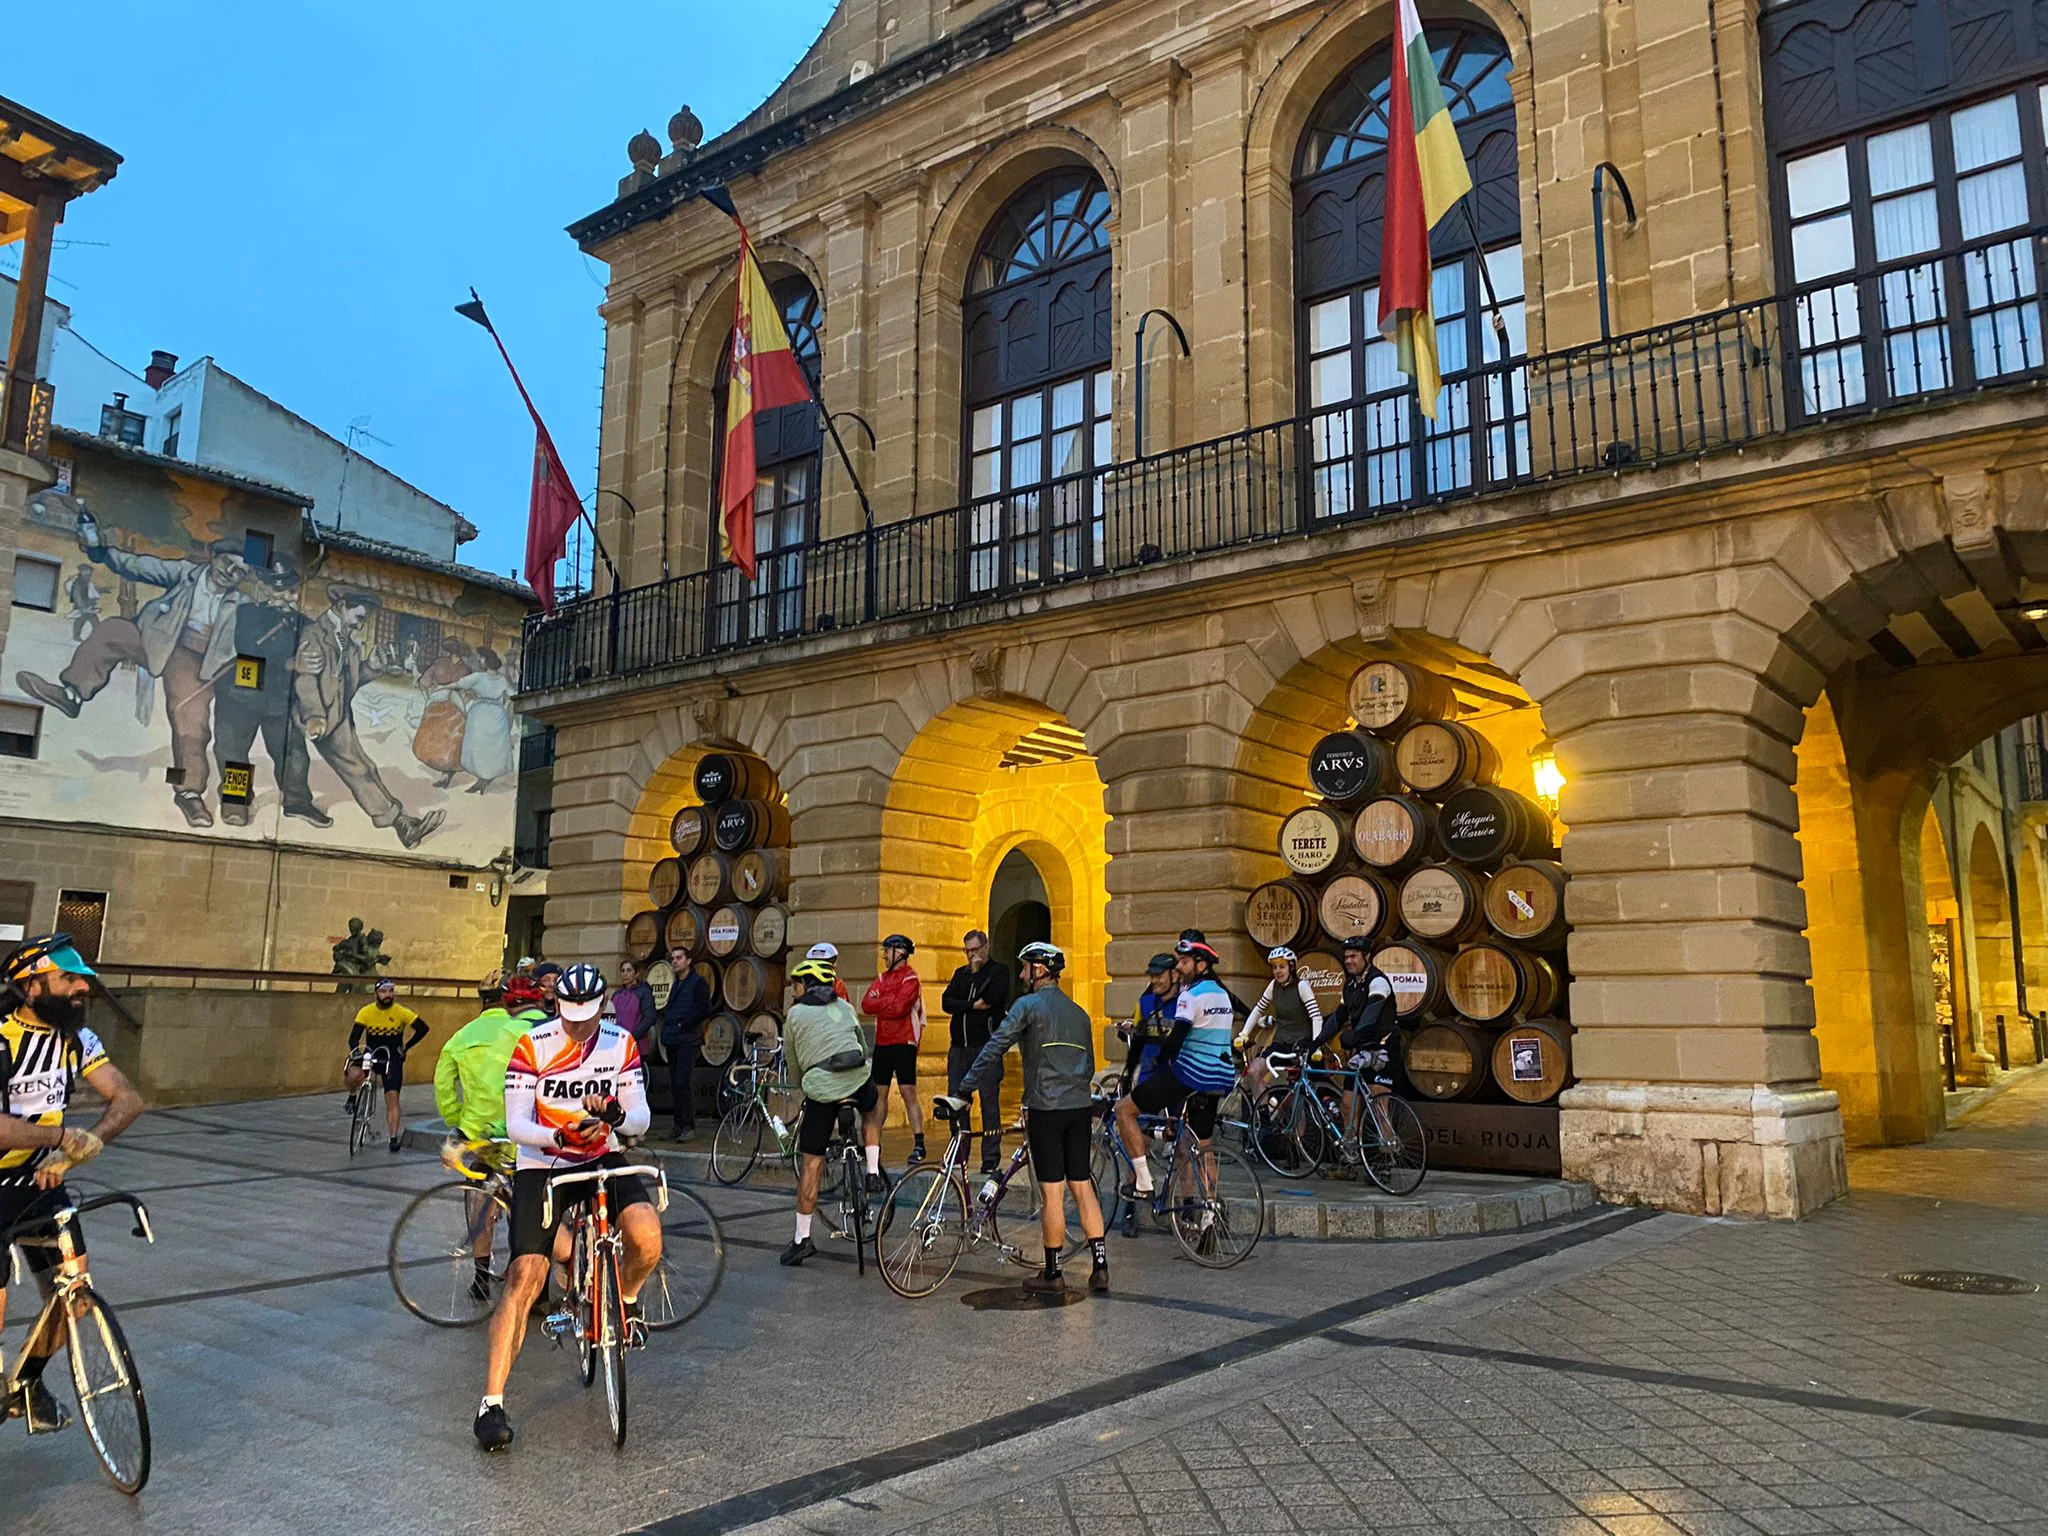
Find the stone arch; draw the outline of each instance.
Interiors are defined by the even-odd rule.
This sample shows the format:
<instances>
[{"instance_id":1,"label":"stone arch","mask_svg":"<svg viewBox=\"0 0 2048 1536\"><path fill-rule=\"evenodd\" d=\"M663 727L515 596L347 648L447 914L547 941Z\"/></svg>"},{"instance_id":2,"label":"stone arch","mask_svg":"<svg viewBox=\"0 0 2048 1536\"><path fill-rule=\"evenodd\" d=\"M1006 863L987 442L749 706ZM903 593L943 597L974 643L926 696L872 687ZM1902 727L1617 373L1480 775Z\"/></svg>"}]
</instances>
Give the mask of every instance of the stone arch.
<instances>
[{"instance_id":1,"label":"stone arch","mask_svg":"<svg viewBox=\"0 0 2048 1536\"><path fill-rule=\"evenodd\" d=\"M2038 1014L2048 999L2048 928L2048 901L2044 901L2043 866L2034 824L2022 819L2019 824L2015 861L2017 910L2022 958L2027 990L2025 1012ZM2031 1030L2015 1030L2014 1064L2036 1061Z\"/></svg>"},{"instance_id":2,"label":"stone arch","mask_svg":"<svg viewBox=\"0 0 2048 1536\"><path fill-rule=\"evenodd\" d=\"M916 436L915 511L936 511L957 503L961 478L962 300L972 260L988 227L1013 196L1036 176L1063 165L1083 165L1100 177L1110 197L1111 283L1117 289L1125 268L1122 197L1116 162L1092 137L1067 124L1043 124L998 140L971 162L937 210L926 236L919 261L917 367L913 392L925 426ZM1120 372L1125 341L1118 325L1111 366Z\"/></svg>"},{"instance_id":3,"label":"stone arch","mask_svg":"<svg viewBox=\"0 0 2048 1536\"><path fill-rule=\"evenodd\" d=\"M2017 1001L2012 949L2013 921L2005 872L2003 837L1989 817L1973 813L1957 827L1957 844L1967 850L1960 891L1971 962L1975 1024L1967 1033L1965 1049L1959 1053L1959 1065L1973 1066L1970 1077L1989 1076L1996 1064L1996 1020L2006 1020L2009 1042L2017 1027Z\"/></svg>"}]
</instances>

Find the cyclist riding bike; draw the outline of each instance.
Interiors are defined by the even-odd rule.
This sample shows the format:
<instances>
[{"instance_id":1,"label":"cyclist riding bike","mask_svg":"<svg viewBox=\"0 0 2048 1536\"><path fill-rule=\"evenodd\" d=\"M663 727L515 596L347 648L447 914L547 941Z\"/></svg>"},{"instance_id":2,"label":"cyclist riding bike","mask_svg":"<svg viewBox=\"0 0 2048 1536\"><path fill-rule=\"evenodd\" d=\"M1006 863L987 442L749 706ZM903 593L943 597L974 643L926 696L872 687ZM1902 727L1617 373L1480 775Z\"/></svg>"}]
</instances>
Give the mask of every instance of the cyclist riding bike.
<instances>
[{"instance_id":1,"label":"cyclist riding bike","mask_svg":"<svg viewBox=\"0 0 2048 1536\"><path fill-rule=\"evenodd\" d=\"M140 1095L109 1061L99 1040L84 1024L86 998L95 973L75 949L69 934L57 933L26 939L0 967L0 1094L0 1232L72 1203L64 1182L67 1172L92 1158L136 1119L144 1107ZM61 1336L52 1334L25 1341L21 1393L4 1404L0 1417L26 1417L31 1434L61 1430L69 1421L43 1380L43 1371ZM90 1130L64 1125L74 1083L81 1076L107 1104ZM54 1249L35 1247L22 1250L45 1298L60 1260ZM87 1263L83 1231L73 1224L79 1251L74 1268L82 1273ZM5 1330L6 1290L0 1282L0 1330Z\"/></svg>"},{"instance_id":2,"label":"cyclist riding bike","mask_svg":"<svg viewBox=\"0 0 2048 1536\"><path fill-rule=\"evenodd\" d=\"M1059 1262L1065 1239L1065 1196L1070 1189L1092 1259L1089 1291L1105 1295L1109 1289L1105 1228L1090 1172L1095 1031L1085 1010L1064 995L1058 982L1065 965L1064 953L1051 943L1033 942L1018 952L1019 983L1023 990L960 1081L957 1097L949 1101L954 1114L965 1114L978 1084L994 1076L1011 1045L1020 1045L1024 1079L1023 1094L1033 1170L1042 1195L1043 1272L1022 1282L1025 1290L1044 1294L1065 1294Z\"/></svg>"},{"instance_id":3,"label":"cyclist riding bike","mask_svg":"<svg viewBox=\"0 0 2048 1536\"><path fill-rule=\"evenodd\" d=\"M424 1038L430 1028L412 1010L396 1002L395 983L385 978L376 982L373 1002L358 1010L349 1037L350 1062L345 1071L345 1082L351 1097L373 1066L377 1070L384 1090L389 1149L395 1155L402 1147L399 1091L403 1088L404 1055ZM352 1111L348 1098L343 1104ZM410 1039L403 1038L410 1028Z\"/></svg>"},{"instance_id":4,"label":"cyclist riding bike","mask_svg":"<svg viewBox=\"0 0 2048 1536\"><path fill-rule=\"evenodd\" d=\"M835 992L836 968L830 960L809 957L790 969L790 980L804 989L785 1015L782 1038L787 1070L804 1095L797 1133L798 1181L794 1240L778 1261L785 1267L799 1266L818 1252L810 1234L822 1183L825 1157L843 1104L852 1104L861 1117L869 1194L882 1192L880 1134L886 1105L874 1081L865 1036L849 1002Z\"/></svg>"},{"instance_id":5,"label":"cyclist riding bike","mask_svg":"<svg viewBox=\"0 0 2048 1536\"><path fill-rule=\"evenodd\" d=\"M1163 1068L1136 1085L1116 1106L1117 1129L1135 1170L1133 1184L1123 1195L1139 1200L1153 1194L1152 1175L1146 1153L1147 1143L1139 1115L1182 1110L1198 1142L1205 1148L1214 1133L1218 1100L1236 1084L1236 1067L1232 1047L1235 1015L1231 998L1213 976L1221 957L1204 940L1182 939L1175 945L1176 966L1182 987L1174 1006L1174 1026L1161 1046Z\"/></svg>"},{"instance_id":6,"label":"cyclist riding bike","mask_svg":"<svg viewBox=\"0 0 2048 1536\"><path fill-rule=\"evenodd\" d=\"M1392 1059L1399 1038L1393 983L1372 963L1370 945L1362 937L1345 940L1341 956L1345 976L1340 1004L1311 1039L1305 1053L1311 1056L1333 1044L1342 1052L1345 1069L1354 1074L1364 1069L1370 1093L1377 1098L1393 1092ZM1343 1092L1345 1126L1357 1126L1356 1095L1348 1080Z\"/></svg>"},{"instance_id":7,"label":"cyclist riding bike","mask_svg":"<svg viewBox=\"0 0 2048 1536\"><path fill-rule=\"evenodd\" d=\"M1323 1015L1308 978L1299 971L1296 953L1283 945L1268 952L1273 978L1252 1009L1234 1044L1242 1052L1261 1027L1270 1026L1273 1036L1248 1064L1246 1074L1254 1093L1262 1092L1273 1077L1265 1058L1276 1052L1290 1054L1301 1052L1323 1029Z\"/></svg>"},{"instance_id":8,"label":"cyclist riding bike","mask_svg":"<svg viewBox=\"0 0 2048 1536\"><path fill-rule=\"evenodd\" d=\"M546 1284L549 1256L562 1223L573 1210L594 1196L595 1185L577 1185L567 1201L555 1202L552 1226L542 1219L551 1175L626 1164L613 1136L643 1136L650 1122L641 1058L631 1035L600 1016L606 985L594 966L579 963L558 976L554 990L557 1016L532 1024L518 1037L511 1054L503 1092L505 1130L518 1149L512 1191L510 1262L503 1294L493 1315L485 1392L473 1428L486 1451L503 1451L515 1436L504 1407L504 1389L524 1339L530 1307ZM636 1176L610 1180L608 1194L625 1247L621 1285L629 1333L636 1342L645 1335L638 1295L662 1255L662 1233L649 1193Z\"/></svg>"}]
</instances>

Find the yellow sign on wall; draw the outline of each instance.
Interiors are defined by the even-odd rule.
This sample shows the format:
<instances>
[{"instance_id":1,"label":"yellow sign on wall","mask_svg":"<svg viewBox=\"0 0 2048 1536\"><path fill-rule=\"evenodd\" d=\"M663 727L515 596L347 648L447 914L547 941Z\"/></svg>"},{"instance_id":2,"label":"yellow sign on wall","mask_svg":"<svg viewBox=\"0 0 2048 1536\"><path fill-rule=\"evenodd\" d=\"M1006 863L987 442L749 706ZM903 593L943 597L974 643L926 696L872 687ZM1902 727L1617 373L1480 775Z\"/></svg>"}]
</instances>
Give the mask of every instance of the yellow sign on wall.
<instances>
[{"instance_id":1,"label":"yellow sign on wall","mask_svg":"<svg viewBox=\"0 0 2048 1536\"><path fill-rule=\"evenodd\" d=\"M234 667L234 685L239 688L256 689L261 688L264 663L261 658L242 656L237 656Z\"/></svg>"},{"instance_id":2,"label":"yellow sign on wall","mask_svg":"<svg viewBox=\"0 0 2048 1536\"><path fill-rule=\"evenodd\" d=\"M220 796L223 801L246 803L253 797L253 766L248 764L229 763L223 765L220 789Z\"/></svg>"}]
</instances>

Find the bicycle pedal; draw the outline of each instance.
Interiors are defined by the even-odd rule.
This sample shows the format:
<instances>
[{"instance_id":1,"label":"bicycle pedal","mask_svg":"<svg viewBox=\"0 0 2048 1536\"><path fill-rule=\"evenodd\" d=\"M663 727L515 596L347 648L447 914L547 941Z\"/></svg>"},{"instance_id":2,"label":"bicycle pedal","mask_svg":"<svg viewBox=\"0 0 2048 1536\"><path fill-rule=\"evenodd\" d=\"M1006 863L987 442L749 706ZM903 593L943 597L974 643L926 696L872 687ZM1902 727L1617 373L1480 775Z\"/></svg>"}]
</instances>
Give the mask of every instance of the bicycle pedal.
<instances>
[{"instance_id":1,"label":"bicycle pedal","mask_svg":"<svg viewBox=\"0 0 2048 1536\"><path fill-rule=\"evenodd\" d=\"M542 1320L542 1331L559 1346L573 1331L576 1323L573 1315L567 1312L554 1312L546 1315Z\"/></svg>"}]
</instances>

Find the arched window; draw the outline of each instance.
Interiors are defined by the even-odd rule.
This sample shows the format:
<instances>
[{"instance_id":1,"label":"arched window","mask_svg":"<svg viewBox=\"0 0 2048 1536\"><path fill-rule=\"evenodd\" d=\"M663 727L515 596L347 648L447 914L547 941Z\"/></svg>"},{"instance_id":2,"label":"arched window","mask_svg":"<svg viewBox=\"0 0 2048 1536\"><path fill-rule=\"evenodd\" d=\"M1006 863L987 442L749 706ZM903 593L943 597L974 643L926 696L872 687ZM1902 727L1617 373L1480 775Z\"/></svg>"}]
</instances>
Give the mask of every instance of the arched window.
<instances>
[{"instance_id":1,"label":"arched window","mask_svg":"<svg viewBox=\"0 0 2048 1536\"><path fill-rule=\"evenodd\" d=\"M1526 354L1515 117L1508 79L1510 57L1502 39L1476 26L1431 23L1425 30L1471 175L1473 224L1454 209L1432 234L1433 295L1444 389L1434 424L1418 410L1411 381L1396 371L1394 347L1379 335L1377 316L1386 179L1391 48L1384 44L1361 59L1324 95L1302 139L1294 179L1300 397L1313 417L1310 434L1317 518L1339 518L1517 476L1529 469L1526 374L1514 361ZM1506 359L1494 331L1480 266L1482 259L1509 336Z\"/></svg>"},{"instance_id":2,"label":"arched window","mask_svg":"<svg viewBox=\"0 0 2048 1536\"><path fill-rule=\"evenodd\" d=\"M1111 305L1110 198L1100 178L1085 168L1064 168L1041 176L1024 187L994 220L973 263L963 304L968 588L978 594L1098 569L1104 557L1099 472L1111 462Z\"/></svg>"},{"instance_id":3,"label":"arched window","mask_svg":"<svg viewBox=\"0 0 2048 1536\"><path fill-rule=\"evenodd\" d=\"M817 540L822 430L815 406L809 401L756 414L755 548L758 576L750 584L738 568L718 554L722 520L717 502L722 479L730 347L729 337L714 382L711 562L713 572L711 627L713 644L723 646L801 632L805 624L804 601L805 549ZM815 384L819 374L822 306L807 279L792 273L773 282L770 289L800 363Z\"/></svg>"}]
</instances>

